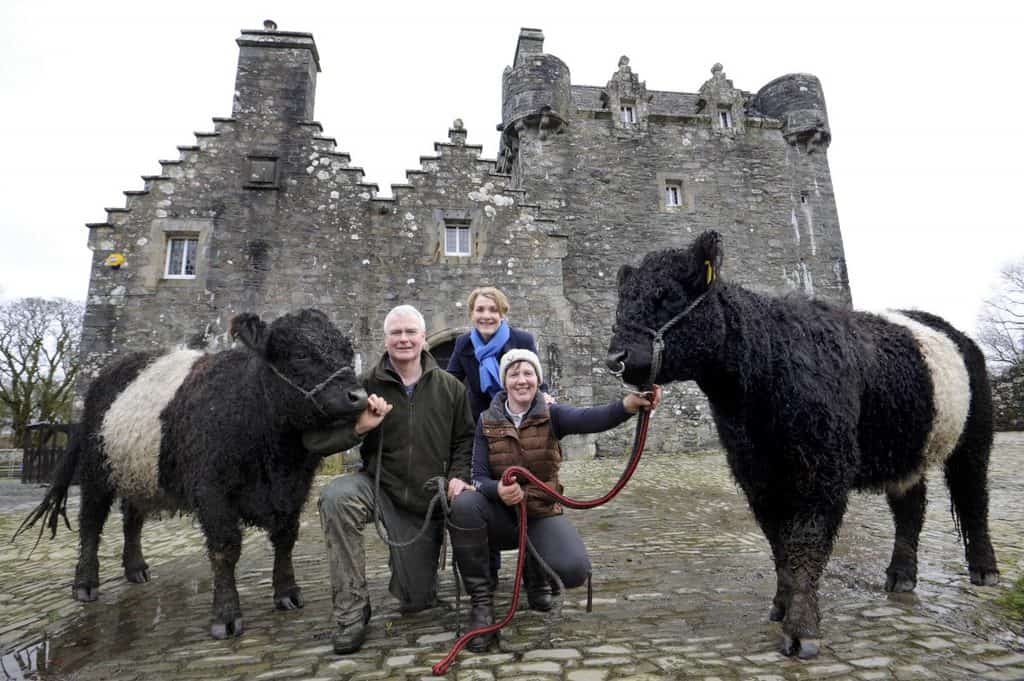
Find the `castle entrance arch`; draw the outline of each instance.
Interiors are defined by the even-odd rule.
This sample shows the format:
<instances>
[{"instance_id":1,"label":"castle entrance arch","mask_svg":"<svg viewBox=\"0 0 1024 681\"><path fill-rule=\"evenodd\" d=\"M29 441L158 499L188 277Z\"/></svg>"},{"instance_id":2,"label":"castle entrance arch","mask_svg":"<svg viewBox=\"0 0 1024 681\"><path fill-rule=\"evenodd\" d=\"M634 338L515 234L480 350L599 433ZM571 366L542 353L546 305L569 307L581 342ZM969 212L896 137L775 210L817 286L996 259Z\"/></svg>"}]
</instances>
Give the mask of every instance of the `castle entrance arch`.
<instances>
[{"instance_id":1,"label":"castle entrance arch","mask_svg":"<svg viewBox=\"0 0 1024 681\"><path fill-rule=\"evenodd\" d=\"M454 347L455 339L460 335L468 331L468 328L448 328L427 335L427 345L430 352L442 369L447 367Z\"/></svg>"}]
</instances>

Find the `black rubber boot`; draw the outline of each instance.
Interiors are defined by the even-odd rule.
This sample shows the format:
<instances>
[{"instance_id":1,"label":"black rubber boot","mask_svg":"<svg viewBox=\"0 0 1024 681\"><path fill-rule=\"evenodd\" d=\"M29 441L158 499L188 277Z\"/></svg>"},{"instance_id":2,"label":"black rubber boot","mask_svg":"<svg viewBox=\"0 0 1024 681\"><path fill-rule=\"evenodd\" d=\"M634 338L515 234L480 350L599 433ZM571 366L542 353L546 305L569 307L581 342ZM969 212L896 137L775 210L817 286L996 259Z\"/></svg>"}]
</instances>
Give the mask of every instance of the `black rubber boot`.
<instances>
[{"instance_id":1,"label":"black rubber boot","mask_svg":"<svg viewBox=\"0 0 1024 681\"><path fill-rule=\"evenodd\" d=\"M490 553L486 528L463 530L452 528L451 535L453 554L461 575L464 587L470 599L471 605L468 626L469 631L494 624L493 592L491 582ZM496 632L477 636L468 643L467 648L473 652L486 652L497 637Z\"/></svg>"},{"instance_id":2,"label":"black rubber boot","mask_svg":"<svg viewBox=\"0 0 1024 681\"><path fill-rule=\"evenodd\" d=\"M528 605L530 609L541 612L550 611L553 606L551 586L546 572L534 558L532 554L527 553L523 579L526 589Z\"/></svg>"}]
</instances>

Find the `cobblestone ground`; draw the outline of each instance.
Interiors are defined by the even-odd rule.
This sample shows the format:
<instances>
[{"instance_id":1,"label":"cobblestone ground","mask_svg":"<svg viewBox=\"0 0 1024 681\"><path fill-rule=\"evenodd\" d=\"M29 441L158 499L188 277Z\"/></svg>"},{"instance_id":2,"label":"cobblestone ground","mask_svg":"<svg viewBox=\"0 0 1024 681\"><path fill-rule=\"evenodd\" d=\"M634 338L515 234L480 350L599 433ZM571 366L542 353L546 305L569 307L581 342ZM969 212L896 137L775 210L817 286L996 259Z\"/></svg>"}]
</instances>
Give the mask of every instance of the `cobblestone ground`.
<instances>
[{"instance_id":1,"label":"cobblestone ground","mask_svg":"<svg viewBox=\"0 0 1024 681\"><path fill-rule=\"evenodd\" d=\"M971 586L950 515L948 496L936 475L920 550L920 577L915 595L888 595L882 588L892 540L891 520L883 497L859 495L852 499L841 536L822 583L823 649L819 659L803 663L779 655L779 627L766 619L775 582L768 549L720 455L645 460L623 494L606 507L572 514L590 548L594 565L594 612L584 612L582 589L571 592L557 621L523 610L503 633L500 651L485 655L462 654L448 677L460 681L705 679L1024 679L1024 642L1020 621L1011 621L997 601L1024 569L1024 434L999 434L993 458L991 527L1002 572L1001 586L983 589ZM247 630L242 638L218 642L207 637L211 584L200 533L188 518L174 517L146 524L144 543L153 578L147 585L126 584L120 572L120 514L112 514L101 555L101 595L98 603L83 605L70 600L77 536L64 529L55 541L44 540L30 557L31 538L5 545L0 556L0 672L9 679L349 679L421 679L447 652L454 638L455 616L450 606L403 618L386 592L386 553L371 529L367 537L374 614L366 647L354 656L336 657L330 649L330 591L318 521L310 503L296 551L296 569L307 600L303 611L276 612L271 605L271 551L265 537L248 532L237 579ZM598 497L618 478L622 461L568 462L565 483L576 498ZM27 510L22 498L14 509L0 505L0 535L5 542ZM441 577L442 598L454 602L453 578L449 569ZM499 588L499 615L510 598L511 584L505 573ZM505 554L506 574L515 555Z\"/></svg>"}]
</instances>

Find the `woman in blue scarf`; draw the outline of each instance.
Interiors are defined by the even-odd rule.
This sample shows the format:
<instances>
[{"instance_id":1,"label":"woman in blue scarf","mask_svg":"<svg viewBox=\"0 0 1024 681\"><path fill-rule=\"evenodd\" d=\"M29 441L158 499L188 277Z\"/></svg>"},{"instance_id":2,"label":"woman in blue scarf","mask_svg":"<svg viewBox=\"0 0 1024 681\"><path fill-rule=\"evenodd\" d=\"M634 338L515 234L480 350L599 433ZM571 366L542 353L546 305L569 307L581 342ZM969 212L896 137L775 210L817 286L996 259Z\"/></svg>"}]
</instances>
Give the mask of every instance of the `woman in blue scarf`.
<instances>
[{"instance_id":1,"label":"woman in blue scarf","mask_svg":"<svg viewBox=\"0 0 1024 681\"><path fill-rule=\"evenodd\" d=\"M509 308L508 300L504 293L495 287L481 287L473 290L468 298L469 315L474 327L472 331L458 337L455 342L447 371L467 384L470 405L474 422L478 420L480 414L489 406L494 395L502 390L498 370L502 355L513 349L525 349L537 353L535 340L530 333L510 326L506 318ZM547 384L541 384L540 390L548 401L553 401L547 394Z\"/></svg>"}]
</instances>

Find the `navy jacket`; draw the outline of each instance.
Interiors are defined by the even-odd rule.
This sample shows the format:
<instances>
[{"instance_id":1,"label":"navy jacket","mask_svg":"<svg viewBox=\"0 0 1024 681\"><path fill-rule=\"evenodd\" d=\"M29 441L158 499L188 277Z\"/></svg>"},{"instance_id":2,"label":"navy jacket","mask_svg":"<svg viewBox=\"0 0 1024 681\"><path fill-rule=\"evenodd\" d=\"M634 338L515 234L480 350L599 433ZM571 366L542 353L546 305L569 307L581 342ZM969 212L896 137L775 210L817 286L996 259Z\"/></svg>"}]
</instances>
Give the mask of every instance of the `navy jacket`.
<instances>
[{"instance_id":1,"label":"navy jacket","mask_svg":"<svg viewBox=\"0 0 1024 681\"><path fill-rule=\"evenodd\" d=\"M474 422L478 421L479 415L491 404L491 397L480 389L479 363L475 356L473 344L470 337L472 332L457 336L448 366L447 371L467 384L470 407ZM509 325L510 338L503 347L497 358L499 362L501 357L511 349L526 349L536 353L537 351L535 340L530 333L516 328ZM548 392L547 384L543 382L539 387L540 392Z\"/></svg>"}]
</instances>

